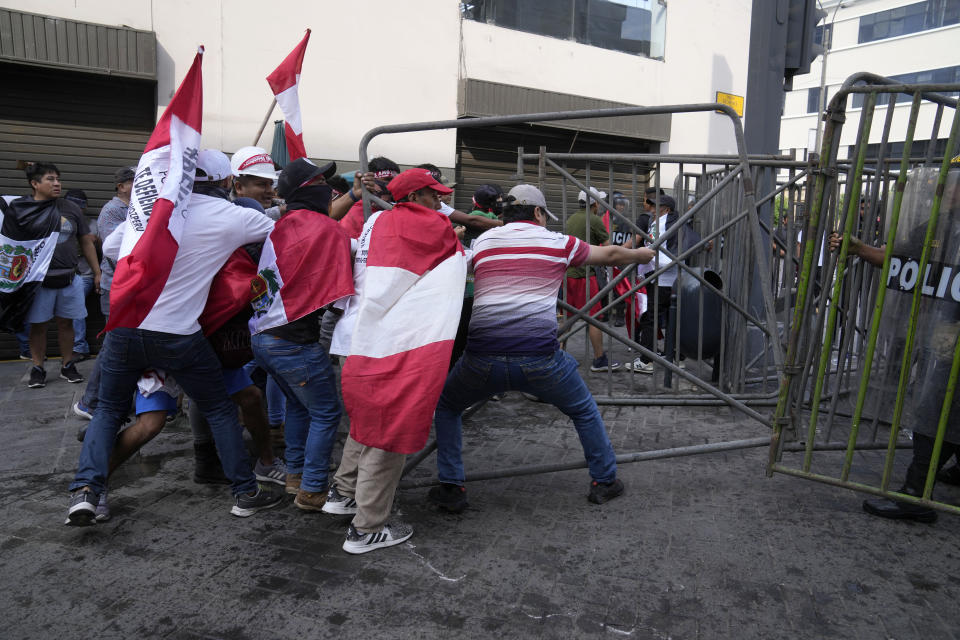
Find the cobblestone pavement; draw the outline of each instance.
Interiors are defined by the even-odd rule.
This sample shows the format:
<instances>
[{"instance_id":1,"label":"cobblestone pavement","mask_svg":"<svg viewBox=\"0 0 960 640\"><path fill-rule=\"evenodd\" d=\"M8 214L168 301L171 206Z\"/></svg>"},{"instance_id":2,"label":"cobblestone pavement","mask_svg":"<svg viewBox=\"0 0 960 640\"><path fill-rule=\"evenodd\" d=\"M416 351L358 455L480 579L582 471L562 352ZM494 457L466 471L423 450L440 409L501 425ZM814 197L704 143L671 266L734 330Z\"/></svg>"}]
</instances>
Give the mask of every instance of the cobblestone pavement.
<instances>
[{"instance_id":1,"label":"cobblestone pavement","mask_svg":"<svg viewBox=\"0 0 960 640\"><path fill-rule=\"evenodd\" d=\"M0 438L5 456L0 464L0 609L4 638L374 638L495 637L766 638L957 638L960 518L942 514L937 525L889 522L865 516L855 493L781 475L764 477L765 448L621 465L619 473L628 490L622 498L598 507L585 501L589 479L584 469L469 484L470 509L458 517L440 513L426 503L426 488L401 490L398 509L417 531L409 543L354 558L341 550L347 519L300 512L291 503L244 520L230 516L228 490L193 484L190 428L179 419L119 472L111 484L112 521L87 528L64 527L67 489L80 449L70 405L83 389L51 376L46 389L26 389L27 362L0 363ZM513 393L500 402L489 402L464 426L467 472L583 459L571 423L556 410ZM767 428L724 407L607 407L602 411L618 453L765 436ZM432 455L410 477L429 479L434 471ZM607 393L602 376L580 369L598 393ZM937 487L941 499L960 502L960 489Z\"/></svg>"}]
</instances>

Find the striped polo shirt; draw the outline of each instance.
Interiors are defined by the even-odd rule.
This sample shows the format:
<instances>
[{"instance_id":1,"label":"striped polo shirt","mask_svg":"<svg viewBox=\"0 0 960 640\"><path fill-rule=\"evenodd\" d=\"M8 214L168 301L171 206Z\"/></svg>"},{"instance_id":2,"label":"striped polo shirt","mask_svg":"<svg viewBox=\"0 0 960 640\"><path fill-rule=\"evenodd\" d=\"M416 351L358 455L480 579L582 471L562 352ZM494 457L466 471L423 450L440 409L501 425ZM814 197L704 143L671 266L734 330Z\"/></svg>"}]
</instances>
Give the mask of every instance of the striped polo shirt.
<instances>
[{"instance_id":1,"label":"striped polo shirt","mask_svg":"<svg viewBox=\"0 0 960 640\"><path fill-rule=\"evenodd\" d=\"M583 265L588 258L590 245L574 237L550 231L533 222L522 221L510 223L484 232L473 244L473 266L475 277L475 293L466 351L482 354L539 355L551 354L558 349L556 309L557 295L567 267Z\"/></svg>"}]
</instances>

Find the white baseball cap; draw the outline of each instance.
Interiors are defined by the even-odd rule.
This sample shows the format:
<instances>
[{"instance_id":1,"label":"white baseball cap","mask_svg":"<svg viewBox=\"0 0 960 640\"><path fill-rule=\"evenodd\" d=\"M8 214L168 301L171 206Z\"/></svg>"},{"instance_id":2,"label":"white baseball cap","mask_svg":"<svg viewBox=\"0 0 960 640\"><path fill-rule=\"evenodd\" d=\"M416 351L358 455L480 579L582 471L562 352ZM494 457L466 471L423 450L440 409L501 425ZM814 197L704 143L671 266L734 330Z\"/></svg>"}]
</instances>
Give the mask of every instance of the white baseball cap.
<instances>
[{"instance_id":1,"label":"white baseball cap","mask_svg":"<svg viewBox=\"0 0 960 640\"><path fill-rule=\"evenodd\" d=\"M278 173L274 167L273 159L265 149L253 146L248 146L237 150L233 155L230 161L230 166L234 176L249 175L276 180Z\"/></svg>"},{"instance_id":2,"label":"white baseball cap","mask_svg":"<svg viewBox=\"0 0 960 640\"><path fill-rule=\"evenodd\" d=\"M512 188L507 195L506 201L521 205L530 205L539 207L552 219L556 221L558 218L547 208L545 198L542 192L534 186L529 184L520 184Z\"/></svg>"},{"instance_id":3,"label":"white baseball cap","mask_svg":"<svg viewBox=\"0 0 960 640\"><path fill-rule=\"evenodd\" d=\"M196 167L198 172L195 178L195 182L216 182L224 179L231 175L231 169L230 162L224 153L215 149L203 149L198 152ZM200 175L201 172L206 175Z\"/></svg>"},{"instance_id":4,"label":"white baseball cap","mask_svg":"<svg viewBox=\"0 0 960 640\"><path fill-rule=\"evenodd\" d=\"M604 201L607 197L607 193L604 191L591 188L590 191L591 199L596 200L603 199ZM581 190L578 195L578 202L586 202L587 195L585 191Z\"/></svg>"}]
</instances>

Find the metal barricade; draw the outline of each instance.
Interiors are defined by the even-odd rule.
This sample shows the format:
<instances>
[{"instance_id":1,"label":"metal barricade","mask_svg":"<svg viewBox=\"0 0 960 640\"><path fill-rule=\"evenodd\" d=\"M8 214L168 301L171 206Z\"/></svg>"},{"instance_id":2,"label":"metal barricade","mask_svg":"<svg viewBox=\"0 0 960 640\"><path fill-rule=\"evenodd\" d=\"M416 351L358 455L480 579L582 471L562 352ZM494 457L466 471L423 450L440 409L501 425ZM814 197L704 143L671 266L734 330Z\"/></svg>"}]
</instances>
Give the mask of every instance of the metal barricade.
<instances>
[{"instance_id":1,"label":"metal barricade","mask_svg":"<svg viewBox=\"0 0 960 640\"><path fill-rule=\"evenodd\" d=\"M588 191L592 187L610 192L618 185L635 206L628 216L618 212L607 197L598 204L665 256L678 268L678 283L694 283L696 291L688 297L672 294L665 324L654 314L655 332L665 328L664 354L640 344L638 339L590 314L598 301L604 313L631 299L644 287L653 286L670 264L655 264L652 271L640 272L632 265L615 274L578 309L559 299L559 307L568 314L559 331L562 342L591 325L602 331L608 350L615 348L628 357L642 356L655 364L655 375L607 371L605 395L595 394L598 404L633 405L728 406L750 418L757 431L741 439L617 455L619 463L768 446L769 408L777 404L787 330L799 293L793 290L798 261L795 231L805 218L803 205L811 165L778 156L747 157L740 118L727 106L713 103L656 107L636 107L465 119L377 127L366 134L360 144L361 167L366 168L369 141L380 135L453 128L473 128L589 118L720 112L730 120L738 151L735 155L589 154L518 153L518 177L524 181L527 166L535 161L537 176L525 180L542 186L548 175L559 176L563 185L560 207L550 204L565 220L569 217L568 191ZM647 186L659 187L662 173L678 176L669 187L677 197L679 218L666 233L653 238L636 224L637 207ZM585 467L584 461L507 469L467 475L469 481ZM701 238L670 251L667 244L690 223ZM629 184L613 184L612 165L628 166ZM708 329L720 336L716 351L705 356L705 334ZM404 473L410 472L432 452L433 444L409 461ZM777 224L761 219L760 210L777 208ZM717 303L716 317L704 317L708 297ZM402 483L404 487L425 486L434 481L424 479ZM772 184L769 193L756 195L754 184ZM365 216L369 216L372 196L364 191ZM695 338L683 343L678 327ZM570 171L570 163L579 163L584 173ZM681 366L680 353L687 355L688 366ZM606 183L591 177L606 175ZM817 445L836 448L836 442ZM589 381L596 390L597 379Z\"/></svg>"},{"instance_id":2,"label":"metal barricade","mask_svg":"<svg viewBox=\"0 0 960 640\"><path fill-rule=\"evenodd\" d=\"M847 78L825 112L826 126L810 202L786 355L769 452L768 475L783 473L956 513L960 508L931 498L937 462L946 435L959 420L951 414L960 364L960 282L955 297L951 289L960 250L953 227L960 227L960 166L951 169L951 158L956 161L960 115L956 99L941 94L960 92L960 84L901 85L883 77L862 73ZM923 419L935 424L934 449L922 496L916 498L891 489L898 448L910 447L910 432L921 429ZM854 256L851 246L883 247L881 266ZM840 159L844 129L858 115L857 129L848 159ZM831 231L843 238L836 251L824 250L821 269L816 260ZM824 442L845 442L840 453L814 455ZM860 114L846 110L852 96L863 96ZM927 148L918 150L915 138L929 126ZM891 131L905 127L905 143L893 144ZM883 453L855 458L856 450L881 449ZM897 107L899 95L910 98L909 107ZM936 147L948 128L949 133L942 151ZM799 450L799 458L784 451Z\"/></svg>"}]
</instances>

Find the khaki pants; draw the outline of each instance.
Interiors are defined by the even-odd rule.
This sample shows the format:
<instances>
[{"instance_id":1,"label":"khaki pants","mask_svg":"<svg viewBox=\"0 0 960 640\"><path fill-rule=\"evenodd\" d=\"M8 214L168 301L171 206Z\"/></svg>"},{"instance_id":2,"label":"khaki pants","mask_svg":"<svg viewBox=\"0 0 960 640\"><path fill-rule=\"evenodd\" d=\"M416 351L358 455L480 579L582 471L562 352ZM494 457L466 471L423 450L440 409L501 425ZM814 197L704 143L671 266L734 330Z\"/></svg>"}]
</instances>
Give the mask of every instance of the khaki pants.
<instances>
[{"instance_id":1,"label":"khaki pants","mask_svg":"<svg viewBox=\"0 0 960 640\"><path fill-rule=\"evenodd\" d=\"M354 499L357 503L358 510L352 522L357 531L361 533L370 533L380 531L389 518L396 490L400 480L406 456L363 445L348 436L345 444L340 465L334 477L334 482L340 494Z\"/></svg>"}]
</instances>

